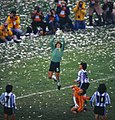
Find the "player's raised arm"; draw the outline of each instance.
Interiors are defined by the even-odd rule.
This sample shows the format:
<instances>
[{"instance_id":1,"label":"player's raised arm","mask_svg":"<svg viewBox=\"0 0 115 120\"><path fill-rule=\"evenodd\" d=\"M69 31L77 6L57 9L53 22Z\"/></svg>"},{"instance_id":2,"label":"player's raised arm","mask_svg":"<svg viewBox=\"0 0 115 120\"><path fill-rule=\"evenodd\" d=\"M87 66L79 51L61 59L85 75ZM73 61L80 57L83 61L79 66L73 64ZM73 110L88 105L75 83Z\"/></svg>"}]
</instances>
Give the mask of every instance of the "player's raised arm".
<instances>
[{"instance_id":1,"label":"player's raised arm","mask_svg":"<svg viewBox=\"0 0 115 120\"><path fill-rule=\"evenodd\" d=\"M53 36L50 40L50 45L52 50L56 49L55 48L54 42L54 38Z\"/></svg>"},{"instance_id":2,"label":"player's raised arm","mask_svg":"<svg viewBox=\"0 0 115 120\"><path fill-rule=\"evenodd\" d=\"M64 50L65 44L65 40L63 35L62 37L62 50Z\"/></svg>"}]
</instances>

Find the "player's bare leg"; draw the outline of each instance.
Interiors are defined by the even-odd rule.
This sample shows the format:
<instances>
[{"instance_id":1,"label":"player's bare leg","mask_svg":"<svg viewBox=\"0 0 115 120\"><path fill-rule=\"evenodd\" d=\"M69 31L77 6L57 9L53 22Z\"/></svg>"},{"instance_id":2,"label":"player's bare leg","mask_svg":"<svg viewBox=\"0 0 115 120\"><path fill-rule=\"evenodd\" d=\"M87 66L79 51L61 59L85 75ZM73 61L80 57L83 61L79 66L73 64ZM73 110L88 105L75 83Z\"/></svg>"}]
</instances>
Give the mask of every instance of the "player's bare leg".
<instances>
[{"instance_id":1,"label":"player's bare leg","mask_svg":"<svg viewBox=\"0 0 115 120\"><path fill-rule=\"evenodd\" d=\"M48 74L48 78L51 79L52 79L53 72L51 71L49 71Z\"/></svg>"},{"instance_id":2,"label":"player's bare leg","mask_svg":"<svg viewBox=\"0 0 115 120\"><path fill-rule=\"evenodd\" d=\"M4 114L4 120L8 120L8 115L6 114Z\"/></svg>"},{"instance_id":3,"label":"player's bare leg","mask_svg":"<svg viewBox=\"0 0 115 120\"><path fill-rule=\"evenodd\" d=\"M99 120L99 115L97 114L95 114L95 120Z\"/></svg>"},{"instance_id":4,"label":"player's bare leg","mask_svg":"<svg viewBox=\"0 0 115 120\"><path fill-rule=\"evenodd\" d=\"M11 117L11 120L16 120L16 117L14 113Z\"/></svg>"}]
</instances>

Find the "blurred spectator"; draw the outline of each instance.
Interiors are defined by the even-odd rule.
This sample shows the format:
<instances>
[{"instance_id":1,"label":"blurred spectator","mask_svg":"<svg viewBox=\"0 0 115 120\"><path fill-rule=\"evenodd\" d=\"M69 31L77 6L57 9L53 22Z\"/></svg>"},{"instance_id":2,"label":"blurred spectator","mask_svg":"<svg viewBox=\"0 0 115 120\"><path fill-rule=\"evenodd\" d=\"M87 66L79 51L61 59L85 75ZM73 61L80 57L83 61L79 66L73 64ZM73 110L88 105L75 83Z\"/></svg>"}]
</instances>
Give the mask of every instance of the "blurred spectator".
<instances>
[{"instance_id":1,"label":"blurred spectator","mask_svg":"<svg viewBox=\"0 0 115 120\"><path fill-rule=\"evenodd\" d=\"M9 29L10 28L14 35L16 35L19 40L20 38L20 36L23 35L23 32L20 28L20 16L18 15L16 15L16 11L14 10L13 10L9 13L11 14L7 17L7 21L6 21L8 24Z\"/></svg>"},{"instance_id":2,"label":"blurred spectator","mask_svg":"<svg viewBox=\"0 0 115 120\"><path fill-rule=\"evenodd\" d=\"M98 21L96 21L97 25L101 25L102 21L102 17L101 19L102 13L102 9L100 5L99 0L90 0L89 9L89 25L92 26L93 24L93 19L92 21L93 13L96 12L98 19Z\"/></svg>"},{"instance_id":3,"label":"blurred spectator","mask_svg":"<svg viewBox=\"0 0 115 120\"><path fill-rule=\"evenodd\" d=\"M32 29L34 34L37 34L38 30L38 27L42 28L43 32L44 35L46 31L46 23L42 20L44 20L44 16L42 11L40 10L39 6L36 6L34 11L33 11L31 15L32 22L31 26L32 24Z\"/></svg>"},{"instance_id":4,"label":"blurred spectator","mask_svg":"<svg viewBox=\"0 0 115 120\"><path fill-rule=\"evenodd\" d=\"M0 43L3 42L11 41L13 38L14 37L12 32L8 26L8 23L6 21L4 24L0 26Z\"/></svg>"},{"instance_id":5,"label":"blurred spectator","mask_svg":"<svg viewBox=\"0 0 115 120\"><path fill-rule=\"evenodd\" d=\"M67 4L68 2L68 0L54 0L54 2L60 3L58 2L65 1Z\"/></svg>"},{"instance_id":6,"label":"blurred spectator","mask_svg":"<svg viewBox=\"0 0 115 120\"><path fill-rule=\"evenodd\" d=\"M61 4L60 5L58 4L56 12L59 16L60 29L62 30L69 29L73 30L73 26L72 21L69 17L70 13L69 7L67 7L67 5L65 1L61 1Z\"/></svg>"},{"instance_id":7,"label":"blurred spectator","mask_svg":"<svg viewBox=\"0 0 115 120\"><path fill-rule=\"evenodd\" d=\"M103 13L103 20L104 24L110 24L114 22L113 19L113 12L112 14L113 10L113 2L112 2L109 0L105 0L103 6L102 5Z\"/></svg>"},{"instance_id":8,"label":"blurred spectator","mask_svg":"<svg viewBox=\"0 0 115 120\"><path fill-rule=\"evenodd\" d=\"M49 30L49 34L55 33L55 32L59 26L59 17L56 13L54 9L51 9L49 13L46 15L45 19Z\"/></svg>"},{"instance_id":9,"label":"blurred spectator","mask_svg":"<svg viewBox=\"0 0 115 120\"><path fill-rule=\"evenodd\" d=\"M73 10L75 14L75 27L74 25L75 30L81 29L85 29L85 25L86 27L85 23L85 19L84 18L86 14L86 11L85 2L84 2L81 0L78 2L77 3Z\"/></svg>"},{"instance_id":10,"label":"blurred spectator","mask_svg":"<svg viewBox=\"0 0 115 120\"><path fill-rule=\"evenodd\" d=\"M113 12L112 10L113 18L113 22L115 25L115 1L113 4Z\"/></svg>"}]
</instances>

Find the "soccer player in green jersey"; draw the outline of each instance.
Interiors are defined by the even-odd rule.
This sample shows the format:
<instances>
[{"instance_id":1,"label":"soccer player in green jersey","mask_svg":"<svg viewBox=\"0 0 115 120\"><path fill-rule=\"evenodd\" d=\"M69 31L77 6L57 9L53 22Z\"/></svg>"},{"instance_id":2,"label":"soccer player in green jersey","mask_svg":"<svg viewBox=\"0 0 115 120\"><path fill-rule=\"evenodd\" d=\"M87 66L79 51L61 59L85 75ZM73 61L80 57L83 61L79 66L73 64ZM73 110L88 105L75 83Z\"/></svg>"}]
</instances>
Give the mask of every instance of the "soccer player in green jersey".
<instances>
[{"instance_id":1,"label":"soccer player in green jersey","mask_svg":"<svg viewBox=\"0 0 115 120\"><path fill-rule=\"evenodd\" d=\"M51 39L50 44L50 45L52 49L52 56L49 70L48 75L49 79L53 79L52 78L56 81L57 81L57 84L59 91L61 87L60 76L60 65L61 59L63 55L64 49L65 44L64 37L62 37L62 41L57 41L55 45L54 42L54 38ZM53 76L53 73L55 73L55 76Z\"/></svg>"}]
</instances>

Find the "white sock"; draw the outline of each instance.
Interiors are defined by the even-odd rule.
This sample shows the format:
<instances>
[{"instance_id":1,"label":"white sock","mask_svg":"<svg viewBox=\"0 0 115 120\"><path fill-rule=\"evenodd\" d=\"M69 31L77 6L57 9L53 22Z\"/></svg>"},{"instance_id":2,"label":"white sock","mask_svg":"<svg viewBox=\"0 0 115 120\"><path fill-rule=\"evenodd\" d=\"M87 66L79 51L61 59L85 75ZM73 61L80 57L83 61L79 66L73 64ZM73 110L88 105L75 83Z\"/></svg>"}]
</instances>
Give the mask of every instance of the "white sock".
<instances>
[{"instance_id":1,"label":"white sock","mask_svg":"<svg viewBox=\"0 0 115 120\"><path fill-rule=\"evenodd\" d=\"M61 81L59 80L57 80L57 85L60 86L61 85Z\"/></svg>"},{"instance_id":2,"label":"white sock","mask_svg":"<svg viewBox=\"0 0 115 120\"><path fill-rule=\"evenodd\" d=\"M52 79L58 80L57 79L55 75L52 75Z\"/></svg>"}]
</instances>

